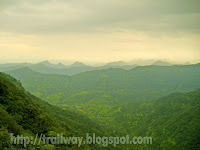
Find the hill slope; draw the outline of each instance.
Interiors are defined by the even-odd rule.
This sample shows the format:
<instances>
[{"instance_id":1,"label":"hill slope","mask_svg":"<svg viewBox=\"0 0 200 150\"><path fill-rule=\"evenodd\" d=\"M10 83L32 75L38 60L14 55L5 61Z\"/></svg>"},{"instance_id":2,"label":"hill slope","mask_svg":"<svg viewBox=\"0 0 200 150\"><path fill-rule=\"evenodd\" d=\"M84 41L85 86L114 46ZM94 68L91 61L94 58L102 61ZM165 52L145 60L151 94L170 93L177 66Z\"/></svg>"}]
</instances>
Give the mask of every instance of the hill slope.
<instances>
[{"instance_id":1,"label":"hill slope","mask_svg":"<svg viewBox=\"0 0 200 150\"><path fill-rule=\"evenodd\" d=\"M129 70L119 69L107 69L103 70L93 71L82 73L72 76L56 75L48 74L48 75L35 72L27 68L18 69L7 72L9 74L20 80L25 88L30 92L35 95L51 103L56 104L71 104L75 105L78 104L85 103L91 100L94 101L98 101L99 98L103 98L106 102L117 103L124 103L137 100L149 100L156 99L174 92L186 92L200 88L200 64L195 65L177 66L151 66L137 67L133 69Z\"/></svg>"},{"instance_id":2,"label":"hill slope","mask_svg":"<svg viewBox=\"0 0 200 150\"><path fill-rule=\"evenodd\" d=\"M37 133L44 133L49 136L58 133L63 133L68 136L84 136L85 133L95 133L101 136L110 134L116 136L116 135L123 136L127 134L131 136L151 136L153 139L153 145L134 145L134 149L186 149L200 149L199 137L200 133L199 127L200 121L200 90L187 93L175 93L161 98L157 100L145 101L136 101L138 100L117 103L116 99L114 99L107 94L102 96L101 93L90 93L91 98L86 91L75 95L74 104L75 107L61 105L62 109L51 105L33 96L24 90L20 83L15 79L0 72L0 123L0 128L4 131L1 135L1 139L5 139L9 137L8 132L13 132L14 134L33 135ZM60 85L65 78L69 84L71 79L67 76L60 76L54 80L55 76L53 75L45 75L43 79L47 83L51 82L52 83L60 81ZM97 145L84 145L82 149L106 149L100 147ZM13 147L7 142L4 141L0 143L0 147ZM69 145L69 147L64 146L60 146L61 149L77 149L77 147L73 145ZM119 149L133 149L133 145L125 145L122 147L116 147ZM40 76L42 74L29 70L33 76ZM112 127L112 130L107 130L106 126ZM84 115L80 115L79 111L86 114ZM24 73L28 73L26 67ZM108 149L112 149L114 147L107 147ZM77 98L80 104L75 101ZM110 70L109 69L107 73L108 75ZM30 83L34 83L31 80ZM88 119L89 117L93 119Z\"/></svg>"},{"instance_id":3,"label":"hill slope","mask_svg":"<svg viewBox=\"0 0 200 150\"><path fill-rule=\"evenodd\" d=\"M15 79L3 73L0 73L0 125L1 133L0 138L8 139L5 137L9 137L8 132L16 135L21 134L31 136L35 135L36 133L40 134L41 132L47 136L57 135L57 133L63 133L64 136L85 136L85 133L95 133L101 135L108 135L106 129L102 127L97 123L94 122L90 119L78 113L67 110L64 110L55 106L53 106L39 99L25 91L19 82ZM11 149L13 146L9 144L9 141L0 140L0 148L2 149L7 147ZM68 145L62 146L54 146L64 149L76 148L78 145ZM82 147L88 147L88 149L93 148L86 145ZM98 144L97 147L93 146L94 149L98 148ZM19 148L24 146L18 146ZM49 147L54 147L53 145Z\"/></svg>"}]
</instances>

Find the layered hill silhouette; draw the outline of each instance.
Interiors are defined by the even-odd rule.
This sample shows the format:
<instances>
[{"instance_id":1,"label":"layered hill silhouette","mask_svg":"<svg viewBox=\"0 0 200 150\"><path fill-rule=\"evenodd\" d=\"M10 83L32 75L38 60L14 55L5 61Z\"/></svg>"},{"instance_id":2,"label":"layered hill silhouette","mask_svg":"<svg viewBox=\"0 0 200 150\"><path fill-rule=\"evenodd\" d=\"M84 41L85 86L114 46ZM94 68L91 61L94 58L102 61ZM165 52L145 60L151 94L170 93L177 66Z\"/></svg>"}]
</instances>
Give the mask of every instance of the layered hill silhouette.
<instances>
[{"instance_id":1,"label":"layered hill silhouette","mask_svg":"<svg viewBox=\"0 0 200 150\"><path fill-rule=\"evenodd\" d=\"M55 64L50 63L48 60L46 60L39 63L34 64L28 63L14 63L4 64L0 64L0 71L4 71L2 72L9 71L15 69L21 69L19 68L27 67L35 71L45 74L53 74L70 75L74 75L83 72L91 71L95 70L99 70L113 68L119 68L128 70L131 69L135 68L137 66L151 65L164 66L172 66L172 64L168 63L168 62L152 60L138 60L127 62L120 61L116 62L112 62L105 64L101 66L90 66L78 61L70 65L65 65L61 63Z\"/></svg>"},{"instance_id":2,"label":"layered hill silhouette","mask_svg":"<svg viewBox=\"0 0 200 150\"><path fill-rule=\"evenodd\" d=\"M43 74L34 71L28 68L27 67L6 72L10 74L22 82L23 86L30 92L39 97L49 102L56 103L62 103L69 102L74 103L79 102L79 96L81 100L85 96L96 98L96 95L100 96L109 95L106 99L110 99L118 101L121 103L134 100L147 100L156 99L174 92L186 92L200 88L200 81L199 77L200 73L200 64L193 65L171 66L149 66L137 67L130 70L119 69L117 68L99 70L86 72L71 76L64 75L48 74Z\"/></svg>"}]
</instances>

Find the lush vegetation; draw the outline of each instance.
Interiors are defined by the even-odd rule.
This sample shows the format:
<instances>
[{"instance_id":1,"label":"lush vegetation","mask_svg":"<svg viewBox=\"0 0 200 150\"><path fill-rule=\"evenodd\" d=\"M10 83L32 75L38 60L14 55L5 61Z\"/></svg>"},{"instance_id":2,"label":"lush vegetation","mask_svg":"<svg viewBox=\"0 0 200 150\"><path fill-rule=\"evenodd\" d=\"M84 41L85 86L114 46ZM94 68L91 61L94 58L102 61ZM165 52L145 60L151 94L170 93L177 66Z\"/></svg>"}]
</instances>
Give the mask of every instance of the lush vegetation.
<instances>
[{"instance_id":1,"label":"lush vegetation","mask_svg":"<svg viewBox=\"0 0 200 150\"><path fill-rule=\"evenodd\" d=\"M138 100L140 101L157 99L168 94L176 92L186 92L200 88L200 63L195 65L177 66L151 66L137 67L133 69L129 70L117 69L109 69L93 71L78 74L73 76L69 76L52 74L43 74L35 72L28 68L25 68L14 70L7 72L22 82L23 86L29 91L33 94L40 98L45 100L53 104L62 104L79 105L83 103L97 101L101 103L109 103L113 104L120 103L124 103Z\"/></svg>"},{"instance_id":2,"label":"lush vegetation","mask_svg":"<svg viewBox=\"0 0 200 150\"><path fill-rule=\"evenodd\" d=\"M116 131L120 130L123 133L128 133L132 136L152 136L154 141L153 145L148 145L147 149L200 149L200 143L198 139L200 138L200 131L199 127L200 121L200 90L195 90L197 91L186 93L187 94L177 93L171 94L167 96L154 101L142 102L130 102L126 104L122 105L107 105L105 108L105 105L86 105L84 110L82 105L79 109L95 119L101 120L105 124L113 127ZM141 148L144 149L144 147Z\"/></svg>"},{"instance_id":3,"label":"lush vegetation","mask_svg":"<svg viewBox=\"0 0 200 150\"><path fill-rule=\"evenodd\" d=\"M116 147L119 149L184 149L200 149L200 131L199 127L200 121L200 90L196 90L200 88L200 64L195 65L177 66L151 66L137 67L131 70L117 69L109 69L86 72L71 76L51 74L42 74L34 71L29 68L23 68L6 72L22 82L22 84L31 94L25 91L19 82L15 79L2 73L0 76L1 111L2 117L0 122L1 128L8 132L32 134L44 132L48 135L53 132L57 133L61 132L66 135L77 136L84 136L86 132L92 133L93 132L99 135L123 136L128 134L131 136L149 136L153 137L153 145L123 145ZM98 149L102 149L98 145L92 146L85 145L82 149L87 149L91 148ZM36 96L45 100L45 102L35 97ZM72 148L78 148L71 145ZM111 146L107 149L113 149Z\"/></svg>"},{"instance_id":4,"label":"lush vegetation","mask_svg":"<svg viewBox=\"0 0 200 150\"><path fill-rule=\"evenodd\" d=\"M107 135L108 132L104 126L104 128L99 125L98 122L95 122L79 113L73 112L69 110L64 110L55 106L53 106L39 99L25 91L19 82L15 79L5 74L0 73L0 126L1 133L0 138L0 149L6 148L11 149L15 147L9 144L9 133L14 133L14 135L22 134L24 136L35 136L36 133L42 133L48 136L57 135L57 133L63 133L64 136L85 136L85 133L97 133L97 135ZM63 146L59 146L63 149L67 149L74 148L76 149L77 145L65 145ZM88 149L95 149L98 147L90 147L87 145L83 145ZM49 146L49 148L57 148L53 146ZM18 145L18 148L23 147L23 146ZM31 149L35 147L27 147ZM46 147L42 147L43 149Z\"/></svg>"}]
</instances>

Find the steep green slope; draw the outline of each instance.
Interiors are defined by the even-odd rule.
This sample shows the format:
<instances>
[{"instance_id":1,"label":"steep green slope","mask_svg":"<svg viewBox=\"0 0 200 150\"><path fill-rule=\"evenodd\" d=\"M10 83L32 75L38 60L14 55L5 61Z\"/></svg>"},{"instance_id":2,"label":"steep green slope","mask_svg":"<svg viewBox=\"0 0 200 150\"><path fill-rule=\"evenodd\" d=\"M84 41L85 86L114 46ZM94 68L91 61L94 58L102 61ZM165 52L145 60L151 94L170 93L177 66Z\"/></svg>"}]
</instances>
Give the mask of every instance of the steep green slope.
<instances>
[{"instance_id":1,"label":"steep green slope","mask_svg":"<svg viewBox=\"0 0 200 150\"><path fill-rule=\"evenodd\" d=\"M0 139L1 137L0 144L0 149L7 148L11 149L14 146L9 144L9 136L8 132L10 133L14 133L14 135L21 134L28 136L34 136L37 132L38 134L42 133L48 136L57 135L57 133L63 133L64 136L85 136L85 133L95 133L102 136L107 135L108 131L103 127L84 116L74 112L66 110L61 110L63 109L51 105L39 99L25 91L19 82L15 79L3 73L0 73L0 126L1 132ZM77 145L60 145L56 146L64 149L76 148ZM91 145L92 147L87 146L89 145L84 145L83 147L90 149L97 149L99 145ZM23 147L18 145L18 148ZM28 149L32 147L30 146ZM53 147L55 146L51 146L49 147ZM6 139L8 140L1 140Z\"/></svg>"}]
</instances>

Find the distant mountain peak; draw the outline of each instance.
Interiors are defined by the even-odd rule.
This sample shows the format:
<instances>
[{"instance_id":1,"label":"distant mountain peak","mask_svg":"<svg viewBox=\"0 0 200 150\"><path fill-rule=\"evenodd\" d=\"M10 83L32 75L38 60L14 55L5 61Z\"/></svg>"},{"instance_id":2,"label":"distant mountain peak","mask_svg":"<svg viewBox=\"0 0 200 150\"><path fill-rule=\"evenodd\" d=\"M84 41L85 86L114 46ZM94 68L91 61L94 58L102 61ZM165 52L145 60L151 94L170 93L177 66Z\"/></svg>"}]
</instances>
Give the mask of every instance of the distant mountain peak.
<instances>
[{"instance_id":1,"label":"distant mountain peak","mask_svg":"<svg viewBox=\"0 0 200 150\"><path fill-rule=\"evenodd\" d=\"M63 64L61 63L58 63L57 66L63 67L67 67Z\"/></svg>"},{"instance_id":2,"label":"distant mountain peak","mask_svg":"<svg viewBox=\"0 0 200 150\"><path fill-rule=\"evenodd\" d=\"M50 65L52 64L47 60L46 60L41 62L38 64Z\"/></svg>"},{"instance_id":3,"label":"distant mountain peak","mask_svg":"<svg viewBox=\"0 0 200 150\"><path fill-rule=\"evenodd\" d=\"M159 60L155 62L151 65L162 66L171 66L173 65L169 63L161 60Z\"/></svg>"},{"instance_id":4,"label":"distant mountain peak","mask_svg":"<svg viewBox=\"0 0 200 150\"><path fill-rule=\"evenodd\" d=\"M76 67L86 66L84 63L77 61L75 62L71 65L69 66L73 67L71 66Z\"/></svg>"}]
</instances>

